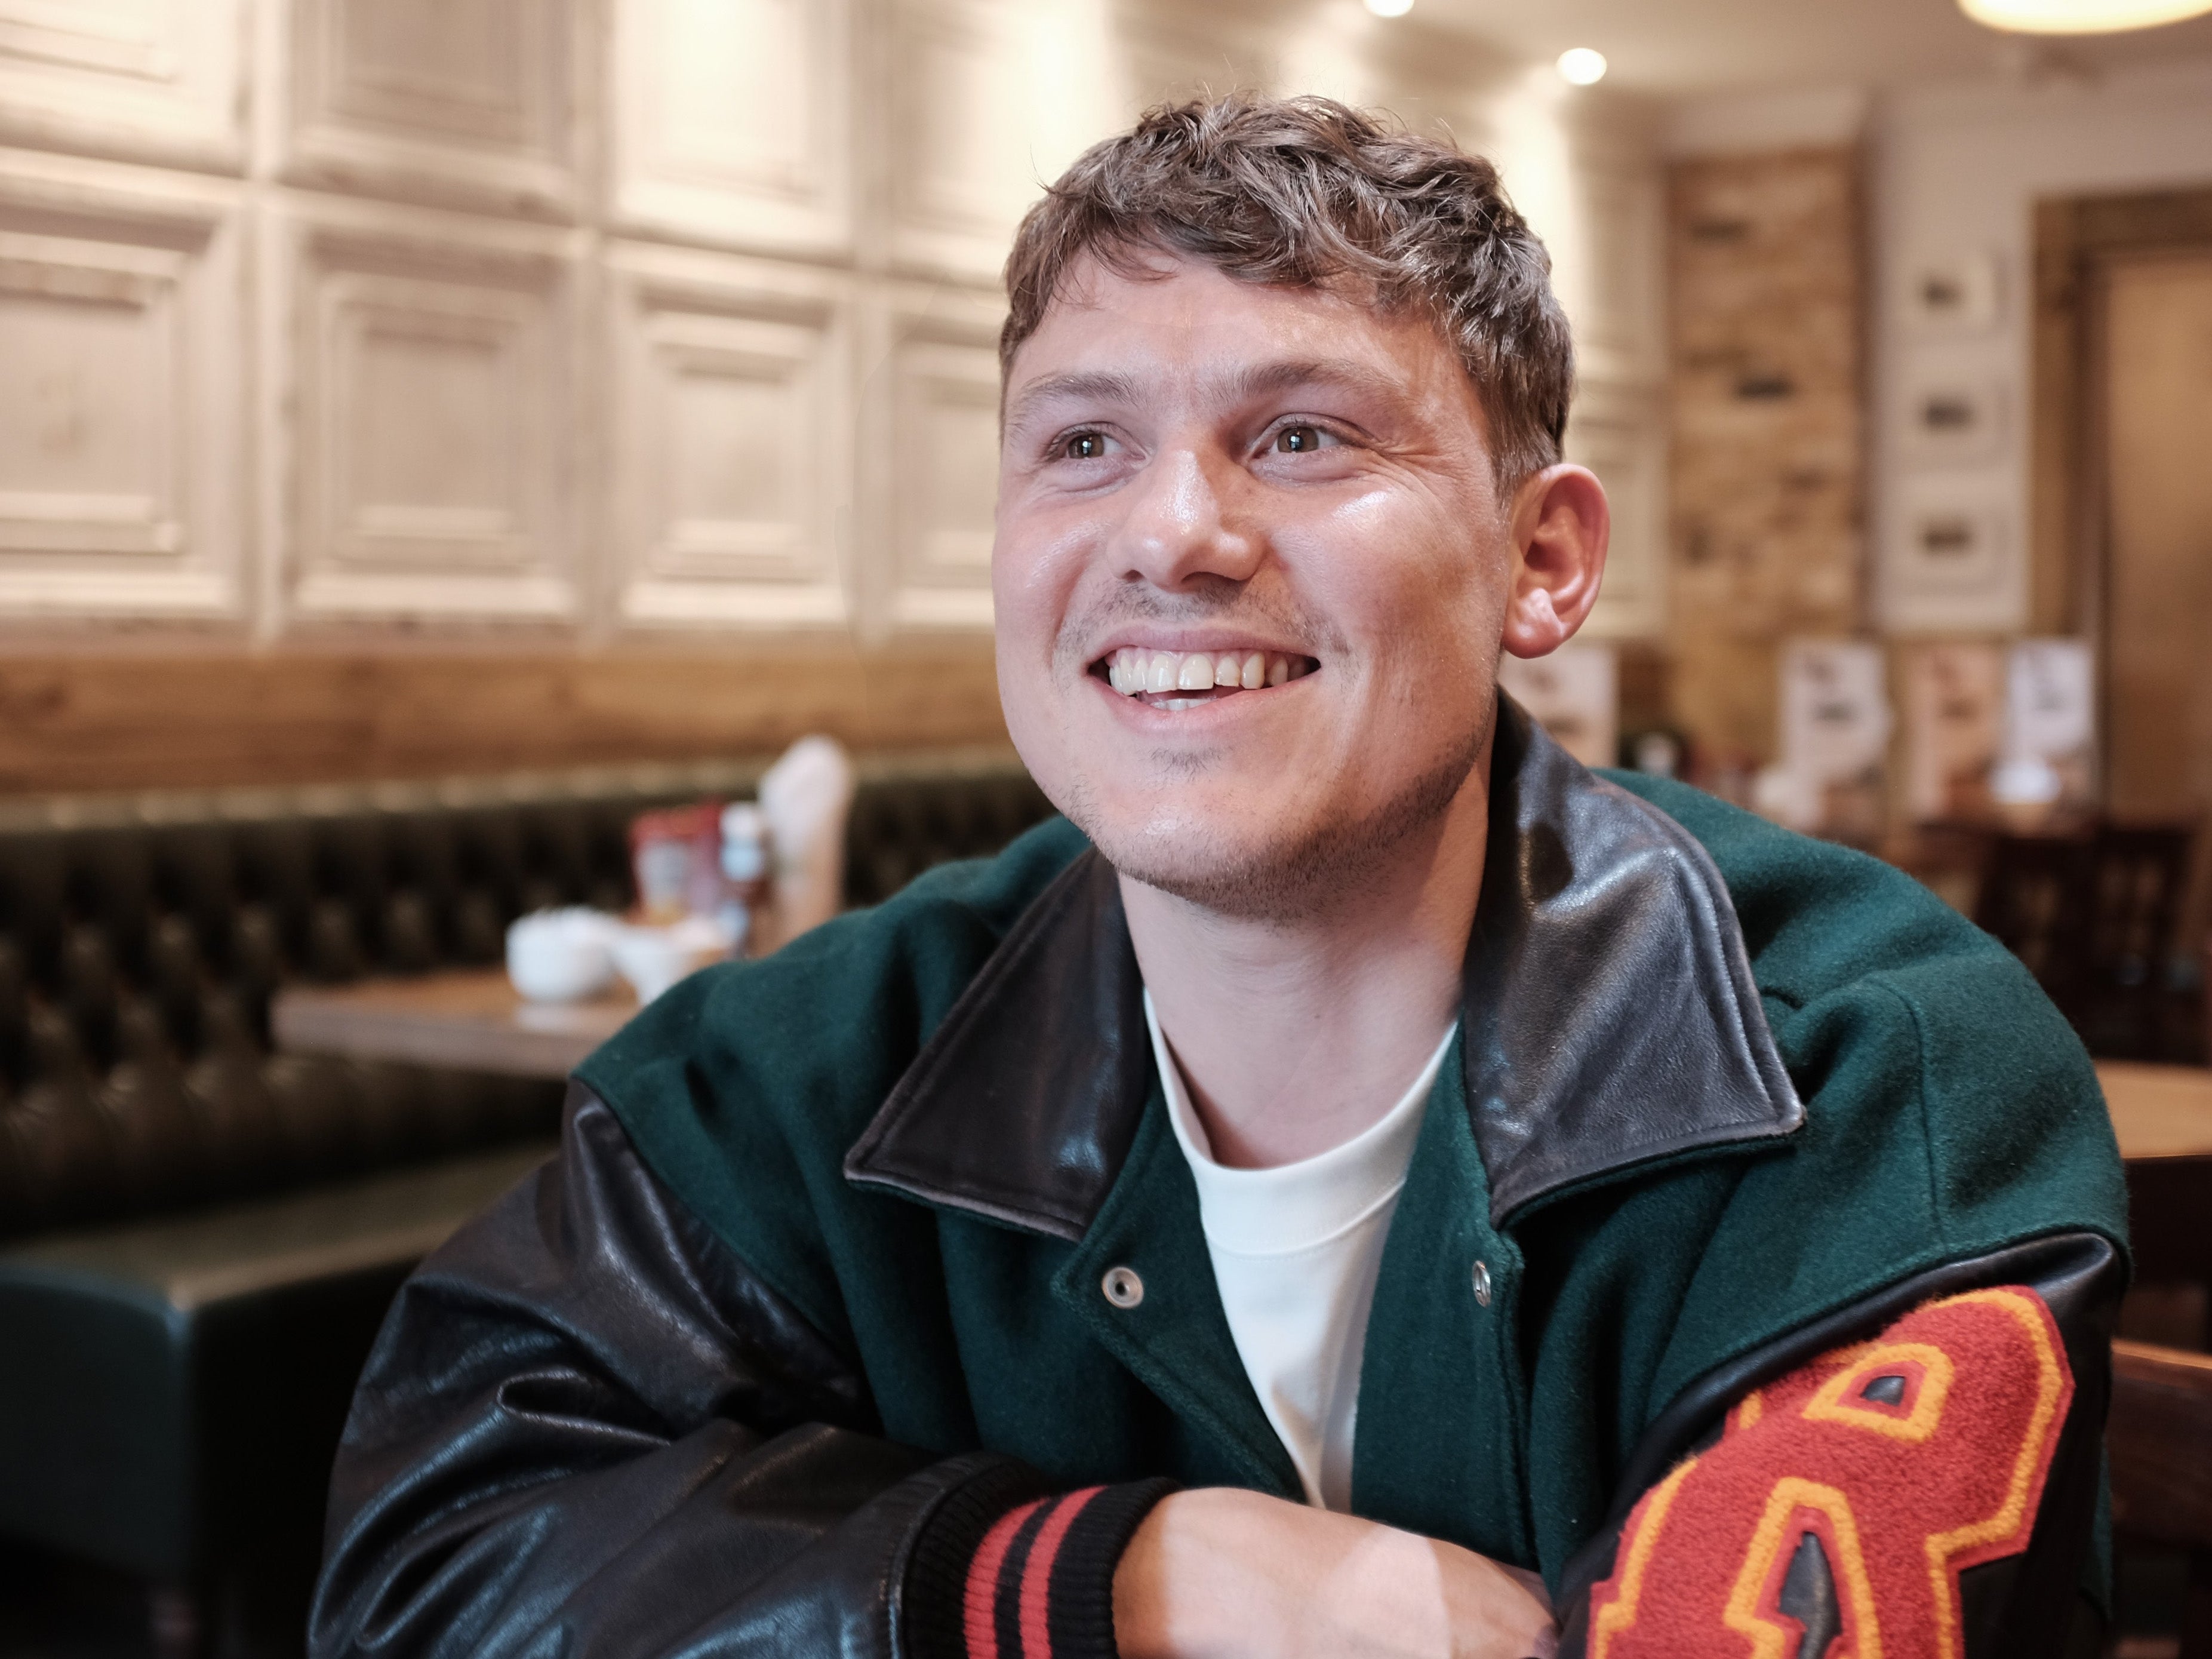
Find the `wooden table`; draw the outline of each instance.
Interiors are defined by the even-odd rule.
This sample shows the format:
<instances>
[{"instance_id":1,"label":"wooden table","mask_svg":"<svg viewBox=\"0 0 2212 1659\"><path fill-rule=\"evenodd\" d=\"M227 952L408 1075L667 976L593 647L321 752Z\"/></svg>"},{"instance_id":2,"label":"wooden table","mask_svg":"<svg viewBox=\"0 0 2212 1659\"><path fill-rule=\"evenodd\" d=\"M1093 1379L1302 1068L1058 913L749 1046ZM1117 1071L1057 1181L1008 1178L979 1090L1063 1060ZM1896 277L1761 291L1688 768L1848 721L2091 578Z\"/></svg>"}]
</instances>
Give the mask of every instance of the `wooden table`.
<instances>
[{"instance_id":1,"label":"wooden table","mask_svg":"<svg viewBox=\"0 0 2212 1659\"><path fill-rule=\"evenodd\" d=\"M638 1003L627 989L593 1001L560 1004L528 1003L514 991L502 969L444 973L404 979L375 979L336 986L295 986L279 991L271 1007L272 1035L280 1049L561 1080L637 1011Z\"/></svg>"},{"instance_id":2,"label":"wooden table","mask_svg":"<svg viewBox=\"0 0 2212 1659\"><path fill-rule=\"evenodd\" d=\"M275 999L271 1018L276 1044L285 1049L560 1079L637 1011L628 990L597 1000L573 1004L533 1004L519 997L501 969L484 969L359 982L340 986L286 988ZM2105 1061L2096 1067L2124 1159L2131 1163L2212 1156L2212 1069Z\"/></svg>"},{"instance_id":3,"label":"wooden table","mask_svg":"<svg viewBox=\"0 0 2212 1659\"><path fill-rule=\"evenodd\" d=\"M2136 1287L2130 1296L2134 1332L2181 1348L2203 1348L2212 1335L2207 1319L2212 1302L2212 1070L2107 1061L2096 1067L2125 1162Z\"/></svg>"},{"instance_id":4,"label":"wooden table","mask_svg":"<svg viewBox=\"0 0 2212 1659\"><path fill-rule=\"evenodd\" d=\"M2130 1164L2185 1158L2212 1158L2212 1069L2109 1061L2099 1063L2096 1068L2124 1160Z\"/></svg>"}]
</instances>

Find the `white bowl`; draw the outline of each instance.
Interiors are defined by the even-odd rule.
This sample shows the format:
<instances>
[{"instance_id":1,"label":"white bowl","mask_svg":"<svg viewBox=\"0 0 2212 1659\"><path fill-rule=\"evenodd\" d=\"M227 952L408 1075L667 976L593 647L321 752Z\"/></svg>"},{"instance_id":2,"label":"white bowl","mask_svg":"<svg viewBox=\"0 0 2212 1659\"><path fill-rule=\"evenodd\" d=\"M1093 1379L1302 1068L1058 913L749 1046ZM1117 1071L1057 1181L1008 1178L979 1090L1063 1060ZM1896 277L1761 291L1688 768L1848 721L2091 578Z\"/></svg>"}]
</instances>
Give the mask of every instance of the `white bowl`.
<instances>
[{"instance_id":1,"label":"white bowl","mask_svg":"<svg viewBox=\"0 0 2212 1659\"><path fill-rule=\"evenodd\" d=\"M612 918L584 907L538 912L518 919L507 931L506 960L509 979L526 1000L559 1003L582 1000L601 994L613 984L616 969L610 944L620 924Z\"/></svg>"}]
</instances>

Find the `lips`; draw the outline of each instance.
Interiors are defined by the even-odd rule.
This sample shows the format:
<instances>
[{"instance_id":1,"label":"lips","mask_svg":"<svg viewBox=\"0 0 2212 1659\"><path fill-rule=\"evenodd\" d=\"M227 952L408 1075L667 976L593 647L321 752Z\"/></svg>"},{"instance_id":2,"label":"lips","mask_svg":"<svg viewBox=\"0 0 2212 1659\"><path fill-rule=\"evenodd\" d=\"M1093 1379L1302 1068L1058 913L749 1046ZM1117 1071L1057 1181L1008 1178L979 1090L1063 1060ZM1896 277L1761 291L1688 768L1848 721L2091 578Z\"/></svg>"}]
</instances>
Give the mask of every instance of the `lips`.
<instances>
[{"instance_id":1,"label":"lips","mask_svg":"<svg viewBox=\"0 0 2212 1659\"><path fill-rule=\"evenodd\" d=\"M1319 664L1300 655L1253 650L1177 651L1124 646L1100 661L1093 668L1116 692L1164 708L1188 707L1227 693L1279 686L1316 670Z\"/></svg>"}]
</instances>

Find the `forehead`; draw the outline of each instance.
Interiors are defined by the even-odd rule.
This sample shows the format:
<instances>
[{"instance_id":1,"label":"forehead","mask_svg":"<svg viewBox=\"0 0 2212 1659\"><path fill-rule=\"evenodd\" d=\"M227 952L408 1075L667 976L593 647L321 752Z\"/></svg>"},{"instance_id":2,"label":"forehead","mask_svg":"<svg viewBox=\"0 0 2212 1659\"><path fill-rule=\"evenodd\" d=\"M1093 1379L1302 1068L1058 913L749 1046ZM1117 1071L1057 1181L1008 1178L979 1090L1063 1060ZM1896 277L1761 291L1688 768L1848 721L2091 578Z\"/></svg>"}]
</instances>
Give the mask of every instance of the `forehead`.
<instances>
[{"instance_id":1,"label":"forehead","mask_svg":"<svg viewBox=\"0 0 2212 1659\"><path fill-rule=\"evenodd\" d=\"M1383 309L1354 291L1244 281L1203 260L1154 251L1136 269L1123 269L1086 253L1068 268L1039 323L1008 365L1005 390L1009 424L1017 424L1041 394L1070 385L1087 392L1163 397L1207 388L1216 393L1267 381L1269 366L1334 368L1339 379L1370 381L1370 389L1458 409L1480 425L1474 386L1455 349L1433 319L1417 308Z\"/></svg>"}]
</instances>

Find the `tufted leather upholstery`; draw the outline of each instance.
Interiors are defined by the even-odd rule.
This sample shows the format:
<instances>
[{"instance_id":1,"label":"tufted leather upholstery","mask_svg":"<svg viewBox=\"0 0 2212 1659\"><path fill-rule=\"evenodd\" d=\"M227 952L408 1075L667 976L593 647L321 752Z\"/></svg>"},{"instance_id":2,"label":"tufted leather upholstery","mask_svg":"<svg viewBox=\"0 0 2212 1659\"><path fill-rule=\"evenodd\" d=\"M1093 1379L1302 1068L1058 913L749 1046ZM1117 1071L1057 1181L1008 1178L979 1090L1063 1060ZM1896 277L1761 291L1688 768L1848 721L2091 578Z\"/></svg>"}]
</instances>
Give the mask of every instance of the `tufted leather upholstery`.
<instances>
[{"instance_id":1,"label":"tufted leather upholstery","mask_svg":"<svg viewBox=\"0 0 2212 1659\"><path fill-rule=\"evenodd\" d=\"M355 1378L391 1297L416 1260L550 1150L561 1084L270 1053L265 1038L270 994L279 983L499 961L507 923L530 907L580 902L620 908L630 899L627 823L650 805L750 794L761 767L738 764L395 787L0 807L0 1538L19 1536L148 1576L206 1607L262 1605L278 1627L299 1628L314 1566L324 1487ZM991 852L1050 810L1034 784L1004 757L940 756L862 763L848 839L848 901L873 903L936 862Z\"/></svg>"},{"instance_id":2,"label":"tufted leather upholstery","mask_svg":"<svg viewBox=\"0 0 2212 1659\"><path fill-rule=\"evenodd\" d=\"M176 799L32 812L0 830L0 1237L174 1210L415 1162L554 1131L562 1091L557 1084L270 1053L266 1033L270 992L289 978L328 981L500 961L507 924L538 906L581 903L619 910L631 900L627 825L645 807L750 790L757 768L708 766L431 787ZM1007 764L908 762L863 766L848 836L848 901L874 903L934 863L992 851L1050 810L1027 777Z\"/></svg>"}]
</instances>

